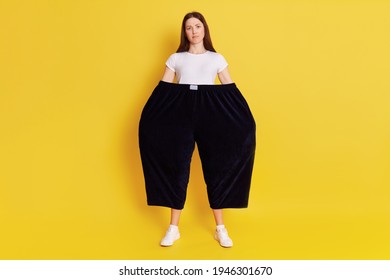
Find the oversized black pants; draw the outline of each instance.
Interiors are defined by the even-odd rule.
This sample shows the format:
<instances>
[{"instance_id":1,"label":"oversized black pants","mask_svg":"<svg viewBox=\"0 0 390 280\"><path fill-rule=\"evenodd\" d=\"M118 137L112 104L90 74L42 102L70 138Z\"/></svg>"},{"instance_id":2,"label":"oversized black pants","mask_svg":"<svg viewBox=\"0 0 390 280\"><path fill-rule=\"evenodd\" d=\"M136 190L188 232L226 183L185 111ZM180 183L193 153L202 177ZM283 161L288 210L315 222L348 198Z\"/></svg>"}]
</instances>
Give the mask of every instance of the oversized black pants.
<instances>
[{"instance_id":1,"label":"oversized black pants","mask_svg":"<svg viewBox=\"0 0 390 280\"><path fill-rule=\"evenodd\" d=\"M256 141L255 136L255 122L247 103L235 84L215 85L195 85L177 84L160 81L152 93L143 110L139 125L139 145L145 181L148 205L155 205L168 207L176 209L182 209L185 202L192 154L196 141L199 152L210 205L211 209L234 208L244 208L248 206L248 202L254 159Z\"/></svg>"}]
</instances>

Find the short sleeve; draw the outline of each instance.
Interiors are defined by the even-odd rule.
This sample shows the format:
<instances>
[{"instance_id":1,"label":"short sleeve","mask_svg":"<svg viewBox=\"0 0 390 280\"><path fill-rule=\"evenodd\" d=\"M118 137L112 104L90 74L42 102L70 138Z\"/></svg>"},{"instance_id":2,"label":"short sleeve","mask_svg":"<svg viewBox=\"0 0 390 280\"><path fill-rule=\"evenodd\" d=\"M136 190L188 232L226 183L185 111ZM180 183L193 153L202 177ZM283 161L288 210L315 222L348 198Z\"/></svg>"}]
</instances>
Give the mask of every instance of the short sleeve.
<instances>
[{"instance_id":1,"label":"short sleeve","mask_svg":"<svg viewBox=\"0 0 390 280\"><path fill-rule=\"evenodd\" d=\"M223 55L219 54L218 53L217 68L217 73L219 73L223 71L228 65L227 61L226 60Z\"/></svg>"},{"instance_id":2,"label":"short sleeve","mask_svg":"<svg viewBox=\"0 0 390 280\"><path fill-rule=\"evenodd\" d=\"M173 71L176 72L176 57L175 53L171 55L166 62L166 66Z\"/></svg>"}]
</instances>

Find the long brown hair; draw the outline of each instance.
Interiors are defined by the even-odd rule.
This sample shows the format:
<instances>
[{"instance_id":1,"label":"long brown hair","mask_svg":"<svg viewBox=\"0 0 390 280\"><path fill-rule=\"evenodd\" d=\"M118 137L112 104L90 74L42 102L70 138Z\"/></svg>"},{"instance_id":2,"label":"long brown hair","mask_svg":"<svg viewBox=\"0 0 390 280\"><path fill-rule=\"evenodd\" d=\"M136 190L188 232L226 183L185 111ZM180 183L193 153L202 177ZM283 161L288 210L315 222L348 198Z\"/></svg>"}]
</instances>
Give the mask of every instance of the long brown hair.
<instances>
[{"instance_id":1,"label":"long brown hair","mask_svg":"<svg viewBox=\"0 0 390 280\"><path fill-rule=\"evenodd\" d=\"M180 44L176 52L184 52L189 50L190 45L186 35L185 28L186 21L190 18L196 18L202 22L204 26L205 35L203 41L203 42L205 49L211 51L216 52L216 51L213 46L210 35L209 29L206 21L204 17L201 13L194 11L193 12L187 13L184 17L182 22L181 33L181 37Z\"/></svg>"}]
</instances>

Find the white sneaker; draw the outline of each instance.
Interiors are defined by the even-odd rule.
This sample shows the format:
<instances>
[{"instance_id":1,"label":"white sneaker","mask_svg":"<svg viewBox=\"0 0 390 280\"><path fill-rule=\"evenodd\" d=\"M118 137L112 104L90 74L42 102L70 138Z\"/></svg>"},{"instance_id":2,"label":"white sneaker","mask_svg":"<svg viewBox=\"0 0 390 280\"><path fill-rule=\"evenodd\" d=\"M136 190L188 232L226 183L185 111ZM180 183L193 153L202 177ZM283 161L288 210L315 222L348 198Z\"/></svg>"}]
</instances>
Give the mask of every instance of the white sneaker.
<instances>
[{"instance_id":1,"label":"white sneaker","mask_svg":"<svg viewBox=\"0 0 390 280\"><path fill-rule=\"evenodd\" d=\"M214 236L217 241L219 242L222 247L224 247L228 248L233 246L233 243L229 236L227 231L226 228L220 228L222 229L217 229Z\"/></svg>"},{"instance_id":2,"label":"white sneaker","mask_svg":"<svg viewBox=\"0 0 390 280\"><path fill-rule=\"evenodd\" d=\"M179 227L171 226L170 226L166 232L165 236L162 239L160 243L160 245L165 247L170 246L172 246L174 242L180 238L180 234L178 228Z\"/></svg>"}]
</instances>

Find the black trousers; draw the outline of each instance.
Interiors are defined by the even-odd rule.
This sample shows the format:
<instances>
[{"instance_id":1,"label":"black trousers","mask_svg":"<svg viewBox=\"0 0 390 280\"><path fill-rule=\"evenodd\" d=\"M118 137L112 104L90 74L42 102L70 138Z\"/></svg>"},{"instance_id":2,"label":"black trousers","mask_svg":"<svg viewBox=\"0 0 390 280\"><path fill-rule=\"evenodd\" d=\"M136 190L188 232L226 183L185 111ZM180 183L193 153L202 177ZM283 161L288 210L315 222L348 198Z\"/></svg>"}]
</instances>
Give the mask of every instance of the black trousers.
<instances>
[{"instance_id":1,"label":"black trousers","mask_svg":"<svg viewBox=\"0 0 390 280\"><path fill-rule=\"evenodd\" d=\"M145 181L148 205L164 206L176 209L182 209L185 202L189 177L190 164L195 142L198 147L210 205L211 209L234 208L244 208L248 206L248 202L255 152L255 122L247 103L235 84L213 85L195 85L177 84L160 81L152 93L143 109L139 125L139 145Z\"/></svg>"}]
</instances>

